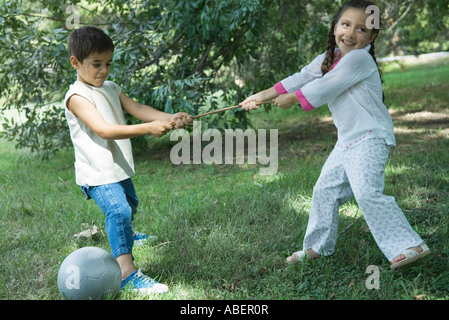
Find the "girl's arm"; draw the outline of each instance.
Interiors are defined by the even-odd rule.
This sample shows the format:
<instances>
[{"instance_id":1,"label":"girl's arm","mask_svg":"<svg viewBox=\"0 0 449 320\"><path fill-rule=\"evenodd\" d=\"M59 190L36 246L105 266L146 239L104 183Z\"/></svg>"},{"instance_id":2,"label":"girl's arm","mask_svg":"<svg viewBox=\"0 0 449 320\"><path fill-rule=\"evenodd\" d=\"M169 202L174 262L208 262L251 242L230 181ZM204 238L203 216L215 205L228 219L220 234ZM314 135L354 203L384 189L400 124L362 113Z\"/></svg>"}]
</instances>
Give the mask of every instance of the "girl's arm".
<instances>
[{"instance_id":1,"label":"girl's arm","mask_svg":"<svg viewBox=\"0 0 449 320\"><path fill-rule=\"evenodd\" d=\"M256 105L257 102L261 102L271 100L279 96L279 95L275 88L273 87L272 87L265 90L259 92L247 98L242 102L238 105L241 105L243 110L250 110L257 109L260 107Z\"/></svg>"},{"instance_id":2,"label":"girl's arm","mask_svg":"<svg viewBox=\"0 0 449 320\"><path fill-rule=\"evenodd\" d=\"M325 56L325 53L319 55L309 64L305 66L298 72L282 80L275 85L279 93L285 94L286 93L291 93L296 91L307 84L317 79L322 78L321 66Z\"/></svg>"},{"instance_id":3,"label":"girl's arm","mask_svg":"<svg viewBox=\"0 0 449 320\"><path fill-rule=\"evenodd\" d=\"M151 135L155 137L160 137L170 131L173 127L168 120L162 119L155 120L149 123L145 123L133 125L116 125L107 123L92 103L88 100L78 95L73 95L67 102L67 107L71 113L80 119L94 132L103 139L110 139L114 140L125 139L143 135Z\"/></svg>"},{"instance_id":4,"label":"girl's arm","mask_svg":"<svg viewBox=\"0 0 449 320\"><path fill-rule=\"evenodd\" d=\"M294 105L292 104L298 103L298 99L295 93L292 93L288 94L283 94L281 95L277 98L273 100L274 105L278 107L280 107L284 109L288 109L292 107Z\"/></svg>"},{"instance_id":5,"label":"girl's arm","mask_svg":"<svg viewBox=\"0 0 449 320\"><path fill-rule=\"evenodd\" d=\"M284 79L272 87L249 97L240 104L244 110L250 110L259 108L254 103L250 103L253 99L257 102L271 100L273 99L274 104L279 107L286 109L290 108L293 104L298 102L298 99L292 94L306 84L318 78L322 78L321 67L322 62L324 59L325 53L318 56L309 64L301 69L302 70Z\"/></svg>"},{"instance_id":6,"label":"girl's arm","mask_svg":"<svg viewBox=\"0 0 449 320\"><path fill-rule=\"evenodd\" d=\"M323 77L315 80L302 87L295 93L302 107L306 111L310 111L327 103L332 99L334 99L356 84L366 79L372 74L378 71L376 64L366 48L349 51L340 61L333 70L329 72Z\"/></svg>"}]
</instances>

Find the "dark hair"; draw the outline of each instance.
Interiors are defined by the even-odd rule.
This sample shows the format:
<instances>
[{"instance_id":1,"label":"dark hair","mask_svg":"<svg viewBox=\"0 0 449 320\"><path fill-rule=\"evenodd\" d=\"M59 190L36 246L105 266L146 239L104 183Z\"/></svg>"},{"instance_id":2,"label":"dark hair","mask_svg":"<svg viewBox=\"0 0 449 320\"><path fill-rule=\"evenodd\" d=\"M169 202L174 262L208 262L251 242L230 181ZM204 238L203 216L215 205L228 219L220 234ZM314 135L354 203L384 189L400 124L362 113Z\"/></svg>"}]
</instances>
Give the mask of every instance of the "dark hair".
<instances>
[{"instance_id":1,"label":"dark hair","mask_svg":"<svg viewBox=\"0 0 449 320\"><path fill-rule=\"evenodd\" d=\"M321 67L321 70L324 75L331 70L333 64L335 59L335 55L334 55L336 44L334 32L335 27L338 22L346 9L351 8L356 8L366 10L367 7L375 4L369 1L359 0L355 0L344 3L333 18L331 27L329 33L327 46L326 55ZM369 52L376 63L377 64L375 53L374 41L373 41ZM381 21L378 29L374 28L372 30L375 34L379 33L380 29ZM379 71L380 75L381 75L380 69Z\"/></svg>"},{"instance_id":2,"label":"dark hair","mask_svg":"<svg viewBox=\"0 0 449 320\"><path fill-rule=\"evenodd\" d=\"M107 51L114 52L114 46L113 42L109 36L104 33L101 29L91 26L86 26L75 30L69 35L67 49L70 56L75 56L80 63L91 54L96 52L101 53Z\"/></svg>"}]
</instances>

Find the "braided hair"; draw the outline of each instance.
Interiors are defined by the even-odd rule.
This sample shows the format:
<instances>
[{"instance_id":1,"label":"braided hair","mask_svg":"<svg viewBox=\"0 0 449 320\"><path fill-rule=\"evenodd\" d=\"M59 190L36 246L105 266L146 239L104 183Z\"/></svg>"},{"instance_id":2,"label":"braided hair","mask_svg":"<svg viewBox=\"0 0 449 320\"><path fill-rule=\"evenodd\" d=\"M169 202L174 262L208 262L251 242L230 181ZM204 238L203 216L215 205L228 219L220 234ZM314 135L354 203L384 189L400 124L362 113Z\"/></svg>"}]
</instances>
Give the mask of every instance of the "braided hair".
<instances>
[{"instance_id":1,"label":"braided hair","mask_svg":"<svg viewBox=\"0 0 449 320\"><path fill-rule=\"evenodd\" d=\"M345 10L349 8L354 8L366 10L367 6L375 5L372 2L363 0L354 0L346 2L342 5L333 18L331 27L328 36L328 40L325 59L322 64L321 69L323 76L330 71L335 61L335 52L336 44L334 32L335 27ZM373 41L369 52L377 66L377 61L375 55L375 50L374 41ZM379 34L381 22L378 29L374 28L372 30L375 34ZM382 83L383 83L382 74L378 66L378 68Z\"/></svg>"}]
</instances>

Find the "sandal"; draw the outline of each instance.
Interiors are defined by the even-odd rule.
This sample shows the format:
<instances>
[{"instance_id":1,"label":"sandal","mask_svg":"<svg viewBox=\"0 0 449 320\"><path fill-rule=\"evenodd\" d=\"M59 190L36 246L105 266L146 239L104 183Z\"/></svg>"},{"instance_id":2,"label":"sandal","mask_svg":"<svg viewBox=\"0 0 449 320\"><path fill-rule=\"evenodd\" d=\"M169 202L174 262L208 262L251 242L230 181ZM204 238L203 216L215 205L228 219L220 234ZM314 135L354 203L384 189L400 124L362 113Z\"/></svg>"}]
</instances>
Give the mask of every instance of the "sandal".
<instances>
[{"instance_id":1,"label":"sandal","mask_svg":"<svg viewBox=\"0 0 449 320\"><path fill-rule=\"evenodd\" d=\"M298 263L305 259L308 256L305 251L297 251L299 252L294 252L291 256L286 259L286 263L289 264Z\"/></svg>"},{"instance_id":2,"label":"sandal","mask_svg":"<svg viewBox=\"0 0 449 320\"><path fill-rule=\"evenodd\" d=\"M427 245L423 243L418 247L421 247L422 251L418 252L412 249L407 249L402 251L399 255L403 255L406 257L398 262L391 265L391 269L396 269L400 267L408 264L422 258L426 256L431 252Z\"/></svg>"},{"instance_id":3,"label":"sandal","mask_svg":"<svg viewBox=\"0 0 449 320\"><path fill-rule=\"evenodd\" d=\"M314 252L312 253L315 255L317 256L312 256L309 254L304 250L300 251L294 252L291 256L286 259L286 263L289 264L298 263L302 261L307 258L310 259L318 259L322 256L319 255Z\"/></svg>"}]
</instances>

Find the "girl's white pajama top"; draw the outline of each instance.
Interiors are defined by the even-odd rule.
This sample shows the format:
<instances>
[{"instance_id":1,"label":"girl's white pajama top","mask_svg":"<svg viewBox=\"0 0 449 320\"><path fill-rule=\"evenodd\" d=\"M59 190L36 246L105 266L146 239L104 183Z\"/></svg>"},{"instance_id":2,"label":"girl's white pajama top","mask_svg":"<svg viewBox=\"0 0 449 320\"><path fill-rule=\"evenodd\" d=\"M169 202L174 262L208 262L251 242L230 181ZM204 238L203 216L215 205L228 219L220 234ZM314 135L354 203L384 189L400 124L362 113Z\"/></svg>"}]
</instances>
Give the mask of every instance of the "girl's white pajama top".
<instances>
[{"instance_id":1,"label":"girl's white pajama top","mask_svg":"<svg viewBox=\"0 0 449 320\"><path fill-rule=\"evenodd\" d=\"M383 138L389 146L396 146L391 116L383 102L383 94L381 80L377 65L369 53L371 44L364 48L351 51L335 63L331 71L323 76L321 70L321 66L325 57L325 53L318 56L308 65L299 72L283 80L274 86L279 94L291 93L295 92L303 109L308 112L327 103L335 125L338 131L338 138L337 147L343 149L352 148L362 141L369 138ZM337 58L341 52L337 49L336 53Z\"/></svg>"}]
</instances>

